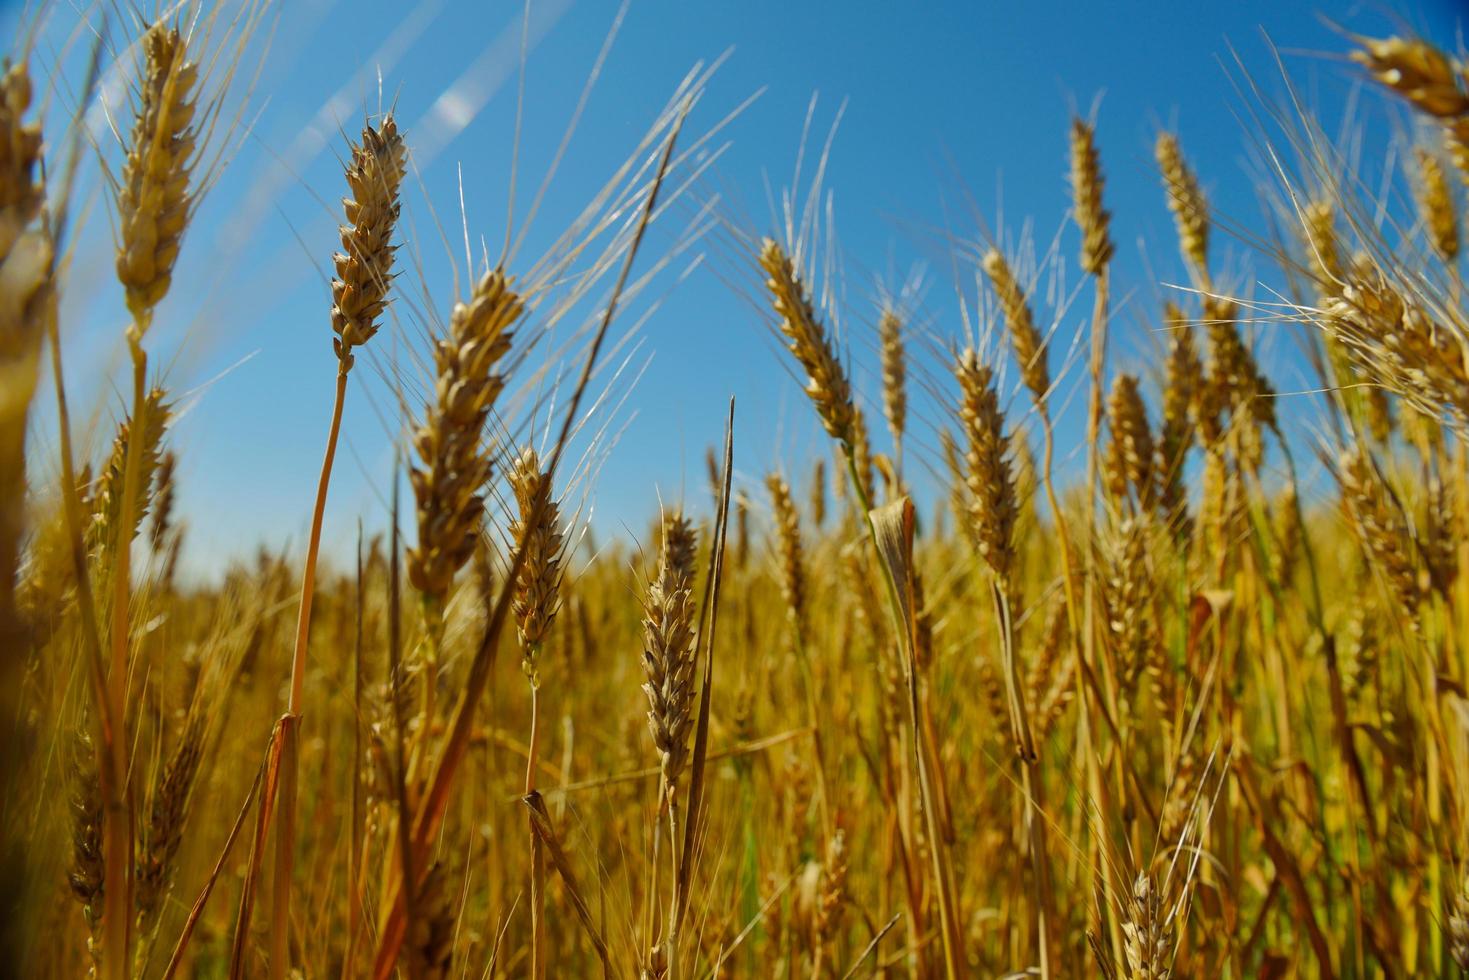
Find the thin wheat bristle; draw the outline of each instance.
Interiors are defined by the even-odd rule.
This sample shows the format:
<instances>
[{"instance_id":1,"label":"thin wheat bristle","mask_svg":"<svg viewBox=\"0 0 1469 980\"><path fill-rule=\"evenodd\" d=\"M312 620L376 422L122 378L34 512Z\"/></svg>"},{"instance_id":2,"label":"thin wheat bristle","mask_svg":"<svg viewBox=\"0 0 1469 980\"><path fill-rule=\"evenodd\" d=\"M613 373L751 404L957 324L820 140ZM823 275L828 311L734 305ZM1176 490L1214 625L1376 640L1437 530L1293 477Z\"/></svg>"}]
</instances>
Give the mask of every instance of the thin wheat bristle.
<instances>
[{"instance_id":1,"label":"thin wheat bristle","mask_svg":"<svg viewBox=\"0 0 1469 980\"><path fill-rule=\"evenodd\" d=\"M334 256L336 277L332 282L334 350L345 371L353 364L352 349L367 342L376 332L386 304L397 246L392 241L400 210L399 189L406 172L407 148L392 113L386 113L379 126L365 123L360 144L354 144L345 173L352 195L342 201L346 222L339 230L343 250Z\"/></svg>"},{"instance_id":2,"label":"thin wheat bristle","mask_svg":"<svg viewBox=\"0 0 1469 980\"><path fill-rule=\"evenodd\" d=\"M447 594L455 575L471 557L480 528L483 505L482 492L492 473L492 455L483 442L485 425L506 380L494 370L511 348L513 326L523 311L522 300L499 269L488 271L479 281L468 303L457 303L451 313L448 336L435 344L434 357L437 374L434 400L425 408L425 420L414 436L414 448L423 465L412 467L409 475L416 502L419 542L406 553L409 581L423 593L441 598Z\"/></svg>"},{"instance_id":3,"label":"thin wheat bristle","mask_svg":"<svg viewBox=\"0 0 1469 980\"><path fill-rule=\"evenodd\" d=\"M969 492L966 514L973 541L1002 584L1008 587L1015 558L1013 535L1017 514L1016 494L1009 452L1009 439L1004 430L1004 416L1000 409L990 367L982 365L976 352L969 348L958 357L954 368L961 390L959 413L966 443L964 475Z\"/></svg>"},{"instance_id":4,"label":"thin wheat bristle","mask_svg":"<svg viewBox=\"0 0 1469 980\"><path fill-rule=\"evenodd\" d=\"M141 327L167 292L193 204L190 187L197 141L194 124L199 67L188 58L188 39L177 28L160 21L152 25L143 38L144 65L133 126L117 194L117 205L121 238L116 265L118 277L125 289L128 307Z\"/></svg>"},{"instance_id":5,"label":"thin wheat bristle","mask_svg":"<svg viewBox=\"0 0 1469 980\"><path fill-rule=\"evenodd\" d=\"M1208 203L1199 185L1197 177L1184 158L1176 136L1164 131L1156 140L1155 153L1164 181L1169 209L1174 215L1182 252L1202 280L1208 281L1208 240L1210 224Z\"/></svg>"},{"instance_id":6,"label":"thin wheat bristle","mask_svg":"<svg viewBox=\"0 0 1469 980\"><path fill-rule=\"evenodd\" d=\"M854 439L853 424L854 402L845 371L837 357L830 338L817 317L806 286L786 252L772 239L764 239L758 260L767 278L767 287L772 294L774 310L780 319L780 329L787 339L787 349L795 356L807 375L806 393L811 399L828 434L846 446L851 447Z\"/></svg>"},{"instance_id":7,"label":"thin wheat bristle","mask_svg":"<svg viewBox=\"0 0 1469 980\"><path fill-rule=\"evenodd\" d=\"M1076 221L1083 234L1081 266L1091 275L1101 274L1113 255L1113 245L1109 236L1110 213L1102 206L1104 179L1101 172L1093 125L1078 118L1073 119L1070 136L1071 158L1071 178Z\"/></svg>"},{"instance_id":8,"label":"thin wheat bristle","mask_svg":"<svg viewBox=\"0 0 1469 980\"><path fill-rule=\"evenodd\" d=\"M1022 380L1038 402L1044 401L1050 386L1050 376L1045 341L1036 325L1026 296L1004 255L997 249L990 249L984 257L982 265L995 290L1021 371Z\"/></svg>"},{"instance_id":9,"label":"thin wheat bristle","mask_svg":"<svg viewBox=\"0 0 1469 980\"><path fill-rule=\"evenodd\" d=\"M656 575L649 586L644 604L642 663L646 679L643 689L649 699L648 723L659 758L662 784L667 800L672 798L687 760L694 678L693 650L694 632L693 572L697 538L692 523L678 512L664 518L662 550Z\"/></svg>"}]
</instances>

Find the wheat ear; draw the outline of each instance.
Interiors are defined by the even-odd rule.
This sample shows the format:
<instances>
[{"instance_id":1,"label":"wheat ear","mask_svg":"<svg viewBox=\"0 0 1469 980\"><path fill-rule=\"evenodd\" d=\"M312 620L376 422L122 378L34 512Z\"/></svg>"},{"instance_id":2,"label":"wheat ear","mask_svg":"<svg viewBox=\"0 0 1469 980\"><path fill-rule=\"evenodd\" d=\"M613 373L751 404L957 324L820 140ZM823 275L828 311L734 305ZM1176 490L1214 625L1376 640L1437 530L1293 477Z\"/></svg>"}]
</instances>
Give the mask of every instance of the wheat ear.
<instances>
[{"instance_id":1,"label":"wheat ear","mask_svg":"<svg viewBox=\"0 0 1469 980\"><path fill-rule=\"evenodd\" d=\"M442 604L455 576L472 555L480 529L484 490L492 471L492 455L483 442L486 423L506 380L494 370L512 346L511 327L523 313L523 303L499 269L488 272L480 279L469 302L456 304L450 316L449 335L436 343L434 353L436 367L435 398L425 408L425 419L412 439L421 464L412 468L409 475L415 498L419 543L406 554L409 582L434 601Z\"/></svg>"},{"instance_id":2,"label":"wheat ear","mask_svg":"<svg viewBox=\"0 0 1469 980\"><path fill-rule=\"evenodd\" d=\"M824 326L817 317L807 287L789 256L776 241L766 238L762 244L759 259L788 350L799 361L807 376L806 393L813 403L827 432L850 450L854 440L854 405L847 377Z\"/></svg>"},{"instance_id":3,"label":"wheat ear","mask_svg":"<svg viewBox=\"0 0 1469 980\"><path fill-rule=\"evenodd\" d=\"M1169 210L1173 212L1183 253L1201 282L1208 285L1208 240L1210 223L1208 204L1194 172L1184 159L1176 136L1165 131L1158 136L1155 147L1155 154L1164 182Z\"/></svg>"}]
</instances>

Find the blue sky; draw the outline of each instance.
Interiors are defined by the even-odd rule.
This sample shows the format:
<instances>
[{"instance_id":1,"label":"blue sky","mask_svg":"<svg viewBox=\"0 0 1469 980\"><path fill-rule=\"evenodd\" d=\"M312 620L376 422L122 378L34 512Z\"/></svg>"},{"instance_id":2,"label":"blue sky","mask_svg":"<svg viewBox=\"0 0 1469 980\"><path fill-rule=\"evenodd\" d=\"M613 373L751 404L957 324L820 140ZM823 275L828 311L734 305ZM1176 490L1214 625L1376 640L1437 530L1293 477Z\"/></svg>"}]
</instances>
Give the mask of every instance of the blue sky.
<instances>
[{"instance_id":1,"label":"blue sky","mask_svg":"<svg viewBox=\"0 0 1469 980\"><path fill-rule=\"evenodd\" d=\"M700 192L720 191L722 214L752 234L773 230L765 189L789 183L811 95L819 92L816 143L845 103L827 174L847 276L845 334L857 383L879 425L870 297L877 275L898 283L919 264L927 268L924 327L946 344L962 330L943 233L973 239L986 227L1013 241L1029 218L1043 246L1063 227L1062 253L1074 283L1075 232L1065 225L1068 118L1100 101L1096 119L1117 246L1118 329L1113 364L1141 363L1159 293L1152 283L1184 279L1151 157L1159 127L1175 128L1220 213L1260 228L1239 70L1230 47L1269 94L1282 88L1267 34L1283 54L1286 71L1333 131L1358 75L1339 56L1349 45L1322 16L1367 33L1392 32L1395 18L1451 46L1461 21L1451 0L1396 7L1247 0L1224 3L687 3L633 0L529 242L533 255L622 160L693 63L729 53L690 126L706 128L759 89L765 92L720 134L730 144ZM191 525L186 567L217 568L220 557L303 539L325 431L334 365L330 347L328 272L343 184L341 131L355 132L382 89L395 104L421 171L405 205L406 254L419 258L440 311L451 302L449 267L434 215L457 243L460 168L471 234L497 243L504 231L522 8L518 3L297 0L283 5L253 100L253 127L199 213L149 347L171 390L193 393L172 437L181 454L181 512ZM613 421L622 438L597 476L592 515L599 537L643 529L659 498L705 506L704 449L720 437L727 398L737 397L737 472L755 494L767 468L799 467L826 444L750 298L754 282L733 291L718 273L750 266L731 257L732 236L716 232L705 244L712 260L675 285L643 327L629 376L643 372ZM531 9L521 156L521 211L562 136L617 10L609 3L536 0ZM117 382L124 309L111 279L106 199L92 194L90 230L79 239L65 314L72 399L109 429L122 403ZM356 370L325 528L328 554L349 549L358 517L381 527L394 430L389 390L372 370ZM62 5L41 38L40 57L49 61L76 14ZM1245 271L1248 248L1218 235L1221 263ZM1286 391L1301 383L1288 350L1281 350L1276 387ZM1058 335L1067 338L1085 322L1085 302L1069 312ZM43 453L54 445L54 424L43 414L35 441ZM400 341L427 347L421 328L404 322ZM929 428L937 413L920 403L916 428ZM915 432L914 443L933 445L932 430ZM480 98L445 100L451 88Z\"/></svg>"}]
</instances>

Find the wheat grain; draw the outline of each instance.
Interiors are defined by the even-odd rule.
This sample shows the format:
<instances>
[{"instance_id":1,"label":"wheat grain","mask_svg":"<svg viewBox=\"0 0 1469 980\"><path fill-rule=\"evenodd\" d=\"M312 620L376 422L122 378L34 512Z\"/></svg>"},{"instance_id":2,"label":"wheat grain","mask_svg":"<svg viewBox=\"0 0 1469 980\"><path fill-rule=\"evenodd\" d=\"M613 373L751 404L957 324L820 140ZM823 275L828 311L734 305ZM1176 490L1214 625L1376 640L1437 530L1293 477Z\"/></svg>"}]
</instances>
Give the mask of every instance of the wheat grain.
<instances>
[{"instance_id":1,"label":"wheat grain","mask_svg":"<svg viewBox=\"0 0 1469 980\"><path fill-rule=\"evenodd\" d=\"M906 357L903 334L904 330L903 320L895 310L889 308L882 311L879 320L880 355L882 371L882 384L884 413L896 445L901 447L906 429L907 418Z\"/></svg>"},{"instance_id":2,"label":"wheat grain","mask_svg":"<svg viewBox=\"0 0 1469 980\"><path fill-rule=\"evenodd\" d=\"M687 758L694 678L693 651L693 572L696 538L692 524L676 511L664 517L662 548L657 572L649 586L644 604L642 663L647 682L642 687L649 700L648 723L658 755L664 798L672 801Z\"/></svg>"},{"instance_id":3,"label":"wheat grain","mask_svg":"<svg viewBox=\"0 0 1469 980\"><path fill-rule=\"evenodd\" d=\"M767 477L766 484L770 495L777 533L781 590L797 644L803 644L806 630L806 567L798 514L788 484L779 474L773 473Z\"/></svg>"},{"instance_id":4,"label":"wheat grain","mask_svg":"<svg viewBox=\"0 0 1469 980\"><path fill-rule=\"evenodd\" d=\"M1174 215L1182 252L1201 281L1208 283L1208 251L1210 220L1208 203L1199 185L1196 175L1184 159L1177 138L1172 133L1159 133L1155 147L1155 154L1163 178L1169 208Z\"/></svg>"},{"instance_id":5,"label":"wheat grain","mask_svg":"<svg viewBox=\"0 0 1469 980\"><path fill-rule=\"evenodd\" d=\"M959 356L954 368L962 394L959 411L967 448L964 457L964 476L969 492L966 516L973 541L1002 584L1008 587L1015 558L1013 534L1017 511L1014 481L1009 454L1009 439L1004 430L1004 417L999 407L990 367L982 365L976 352L969 348Z\"/></svg>"},{"instance_id":6,"label":"wheat grain","mask_svg":"<svg viewBox=\"0 0 1469 980\"><path fill-rule=\"evenodd\" d=\"M1141 872L1135 880L1130 901L1124 910L1122 928L1125 938L1124 949L1129 971L1129 980L1168 980L1171 974L1170 966L1173 937L1171 927L1165 916L1162 898L1146 872Z\"/></svg>"},{"instance_id":7,"label":"wheat grain","mask_svg":"<svg viewBox=\"0 0 1469 980\"><path fill-rule=\"evenodd\" d=\"M152 24L142 39L144 62L133 126L117 194L120 237L116 267L138 333L145 331L154 308L169 290L182 239L194 203L190 186L197 146L194 124L199 68L189 59L188 38L176 28L161 21Z\"/></svg>"},{"instance_id":8,"label":"wheat grain","mask_svg":"<svg viewBox=\"0 0 1469 980\"><path fill-rule=\"evenodd\" d=\"M353 365L352 349L369 341L379 328L379 320L386 306L396 247L392 240L400 211L399 189L406 170L406 146L392 114L387 113L378 126L363 124L361 143L351 146L351 159L345 171L351 195L342 202L347 223L340 227L341 252L334 256L336 276L332 282L334 350L345 373Z\"/></svg>"},{"instance_id":9,"label":"wheat grain","mask_svg":"<svg viewBox=\"0 0 1469 980\"><path fill-rule=\"evenodd\" d=\"M146 833L139 849L135 899L140 921L146 925L154 920L171 881L178 850L183 839L189 804L202 758L207 717L201 703L196 701L195 710L191 710L171 757L163 768L153 793Z\"/></svg>"},{"instance_id":10,"label":"wheat grain","mask_svg":"<svg viewBox=\"0 0 1469 980\"><path fill-rule=\"evenodd\" d=\"M1125 373L1117 375L1107 401L1108 424L1111 436L1104 463L1108 486L1115 502L1121 504L1127 497L1129 484L1136 495L1138 505L1145 509L1151 506L1155 486L1154 465L1154 442L1136 377Z\"/></svg>"},{"instance_id":11,"label":"wheat grain","mask_svg":"<svg viewBox=\"0 0 1469 980\"><path fill-rule=\"evenodd\" d=\"M1377 81L1396 91L1423 112L1439 117L1453 117L1469 112L1469 99L1460 88L1456 71L1449 58L1432 45L1417 39L1391 37L1383 39L1363 39L1361 49L1351 53L1351 58L1365 67Z\"/></svg>"},{"instance_id":12,"label":"wheat grain","mask_svg":"<svg viewBox=\"0 0 1469 980\"><path fill-rule=\"evenodd\" d=\"M1104 182L1100 167L1093 125L1078 118L1073 119L1070 136L1071 158L1071 175L1075 219L1083 234L1081 261L1082 268L1091 275L1099 275L1113 256L1113 245L1109 236L1110 213L1101 205Z\"/></svg>"},{"instance_id":13,"label":"wheat grain","mask_svg":"<svg viewBox=\"0 0 1469 980\"><path fill-rule=\"evenodd\" d=\"M119 426L107 464L96 483L92 542L102 556L113 556L136 537L147 514L150 491L159 463L162 438L169 419L170 409L164 398L163 388L153 388L147 396L145 414L146 421L138 456L140 493L139 504L134 510L130 527L121 529L121 502L125 467L129 454L134 426L131 419L124 420Z\"/></svg>"},{"instance_id":14,"label":"wheat grain","mask_svg":"<svg viewBox=\"0 0 1469 980\"><path fill-rule=\"evenodd\" d=\"M1450 945L1450 953L1456 965L1462 970L1469 971L1469 875L1458 880L1448 918L1448 933Z\"/></svg>"},{"instance_id":15,"label":"wheat grain","mask_svg":"<svg viewBox=\"0 0 1469 980\"><path fill-rule=\"evenodd\" d=\"M559 608L564 535L561 530L558 503L553 499L551 474L543 470L539 456L529 447L522 450L510 472L510 481L518 506L518 517L510 524L510 535L527 551L515 585L514 610L523 659L522 668L533 686L539 686L537 655L546 640Z\"/></svg>"},{"instance_id":16,"label":"wheat grain","mask_svg":"<svg viewBox=\"0 0 1469 980\"><path fill-rule=\"evenodd\" d=\"M410 470L418 520L418 545L407 553L408 578L417 589L442 601L454 578L473 553L483 510L482 492L492 473L492 455L483 444L485 424L506 381L495 369L512 345L511 327L523 313L522 301L499 269L488 272L477 283L469 302L456 304L451 314L448 336L436 344L434 354L437 373L434 401L426 407L424 423L414 435L414 447L423 465Z\"/></svg>"},{"instance_id":17,"label":"wheat grain","mask_svg":"<svg viewBox=\"0 0 1469 980\"><path fill-rule=\"evenodd\" d=\"M759 259L787 347L801 365L807 376L806 393L813 403L827 433L849 448L854 444L854 405L848 380L824 327L817 317L806 286L788 255L774 240L765 239L762 244Z\"/></svg>"},{"instance_id":18,"label":"wheat grain","mask_svg":"<svg viewBox=\"0 0 1469 980\"><path fill-rule=\"evenodd\" d=\"M1430 243L1446 263L1455 262L1459 252L1458 214L1454 194L1445 176L1442 164L1432 152L1420 147L1415 154L1418 166L1417 199L1421 219L1429 234Z\"/></svg>"},{"instance_id":19,"label":"wheat grain","mask_svg":"<svg viewBox=\"0 0 1469 980\"><path fill-rule=\"evenodd\" d=\"M1023 382L1040 404L1045 398L1050 388L1050 378L1045 341L1036 325L1026 296L1003 254L998 249L991 249L983 258L983 267L995 290L1011 339Z\"/></svg>"},{"instance_id":20,"label":"wheat grain","mask_svg":"<svg viewBox=\"0 0 1469 980\"><path fill-rule=\"evenodd\" d=\"M1363 547L1377 563L1394 594L1405 610L1414 611L1421 597L1410 534L1396 503L1386 494L1374 467L1364 453L1348 448L1338 459L1338 477L1341 483L1344 502L1353 518Z\"/></svg>"}]
</instances>

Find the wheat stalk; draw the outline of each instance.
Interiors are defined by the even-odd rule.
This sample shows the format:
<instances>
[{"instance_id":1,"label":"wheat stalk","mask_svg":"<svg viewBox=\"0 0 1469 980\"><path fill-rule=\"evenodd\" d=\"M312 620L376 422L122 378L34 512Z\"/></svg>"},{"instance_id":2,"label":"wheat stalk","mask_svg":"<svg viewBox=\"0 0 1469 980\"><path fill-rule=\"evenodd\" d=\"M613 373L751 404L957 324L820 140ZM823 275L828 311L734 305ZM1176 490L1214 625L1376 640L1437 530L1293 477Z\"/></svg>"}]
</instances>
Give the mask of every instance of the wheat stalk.
<instances>
[{"instance_id":1,"label":"wheat stalk","mask_svg":"<svg viewBox=\"0 0 1469 980\"><path fill-rule=\"evenodd\" d=\"M279 786L280 827L276 837L274 896L272 912L269 968L271 980L281 980L289 969L288 931L291 882L295 842L295 805L297 770L297 724L302 706L316 567L327 493L344 406L348 374L354 362L353 348L372 338L385 307L395 248L391 241L399 212L399 186L406 170L406 146L390 112L377 128L369 121L364 125L361 143L352 147L352 155L345 171L352 197L342 200L347 223L341 227L342 252L336 255L331 317L338 368L327 444L320 473L304 565L292 660L287 717L277 730L280 741L280 766L272 773ZM277 788L267 785L267 797Z\"/></svg>"}]
</instances>

